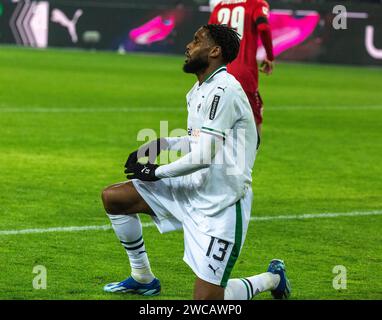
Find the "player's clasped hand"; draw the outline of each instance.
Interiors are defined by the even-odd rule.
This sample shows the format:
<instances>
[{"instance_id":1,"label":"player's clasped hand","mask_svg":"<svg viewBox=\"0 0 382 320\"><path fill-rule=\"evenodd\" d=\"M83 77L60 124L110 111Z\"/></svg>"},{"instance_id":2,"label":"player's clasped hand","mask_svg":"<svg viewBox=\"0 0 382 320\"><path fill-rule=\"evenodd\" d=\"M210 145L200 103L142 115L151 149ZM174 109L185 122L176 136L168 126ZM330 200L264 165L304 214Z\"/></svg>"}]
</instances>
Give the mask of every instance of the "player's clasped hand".
<instances>
[{"instance_id":1,"label":"player's clasped hand","mask_svg":"<svg viewBox=\"0 0 382 320\"><path fill-rule=\"evenodd\" d=\"M169 146L168 143L165 138L160 138L146 144L142 146L137 150L131 153L125 165L126 168L129 164L133 164L137 162L140 158L144 157L148 157L148 162L152 164L155 162L156 158L160 153L162 150L166 150Z\"/></svg>"},{"instance_id":2,"label":"player's clasped hand","mask_svg":"<svg viewBox=\"0 0 382 320\"><path fill-rule=\"evenodd\" d=\"M155 181L160 179L155 176L155 170L160 166L153 164L156 158L162 150L168 149L168 144L165 138L159 138L159 139L152 141L146 145L142 146L137 150L131 153L128 158L125 164L125 172L127 179L138 179L144 181ZM148 162L145 164L138 163L138 159L142 157L148 157Z\"/></svg>"},{"instance_id":3,"label":"player's clasped hand","mask_svg":"<svg viewBox=\"0 0 382 320\"><path fill-rule=\"evenodd\" d=\"M155 176L155 171L159 166L155 164L148 163L146 164L142 164L138 162L135 162L137 163L126 165L128 166L125 165L126 170L125 168L124 174L125 172L127 179L131 180L132 179L138 179L144 181L155 181L159 180L159 178Z\"/></svg>"},{"instance_id":4,"label":"player's clasped hand","mask_svg":"<svg viewBox=\"0 0 382 320\"><path fill-rule=\"evenodd\" d=\"M126 162L124 167L127 169L128 168L131 166L135 165L138 161L138 151L135 151L131 153L128 158Z\"/></svg>"}]
</instances>

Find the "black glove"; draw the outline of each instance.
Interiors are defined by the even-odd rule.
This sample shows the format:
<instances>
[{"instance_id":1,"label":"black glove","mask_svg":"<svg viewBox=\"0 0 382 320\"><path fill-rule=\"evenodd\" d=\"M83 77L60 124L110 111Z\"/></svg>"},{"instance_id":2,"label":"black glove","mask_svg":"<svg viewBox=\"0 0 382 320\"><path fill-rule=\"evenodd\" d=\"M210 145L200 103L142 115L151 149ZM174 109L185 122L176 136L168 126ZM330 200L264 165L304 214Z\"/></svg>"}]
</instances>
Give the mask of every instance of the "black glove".
<instances>
[{"instance_id":1,"label":"black glove","mask_svg":"<svg viewBox=\"0 0 382 320\"><path fill-rule=\"evenodd\" d=\"M129 156L124 166L127 170L128 169L133 166L138 162L138 156L137 158L138 151L139 150L132 152Z\"/></svg>"},{"instance_id":2,"label":"black glove","mask_svg":"<svg viewBox=\"0 0 382 320\"><path fill-rule=\"evenodd\" d=\"M168 143L165 138L159 138L159 139L152 141L149 143L140 147L139 149L131 153L128 158L125 164L125 168L127 168L131 165L137 163L139 158L144 157L149 157L148 162L149 163L153 164L154 163L156 158L160 153L163 149L164 150L168 149Z\"/></svg>"},{"instance_id":3,"label":"black glove","mask_svg":"<svg viewBox=\"0 0 382 320\"><path fill-rule=\"evenodd\" d=\"M130 164L127 168L126 166L125 174L127 174L127 179L138 179L144 181L156 181L160 179L155 176L155 171L159 166L151 163L143 164L137 162L134 164Z\"/></svg>"}]
</instances>

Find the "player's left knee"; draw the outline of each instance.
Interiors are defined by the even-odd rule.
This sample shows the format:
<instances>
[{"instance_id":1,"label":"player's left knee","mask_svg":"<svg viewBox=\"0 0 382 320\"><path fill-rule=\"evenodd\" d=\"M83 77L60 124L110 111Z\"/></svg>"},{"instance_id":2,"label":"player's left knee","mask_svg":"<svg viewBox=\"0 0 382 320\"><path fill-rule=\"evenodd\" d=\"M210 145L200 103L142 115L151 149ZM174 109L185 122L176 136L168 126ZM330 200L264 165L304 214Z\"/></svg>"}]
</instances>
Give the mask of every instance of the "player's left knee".
<instances>
[{"instance_id":1,"label":"player's left knee","mask_svg":"<svg viewBox=\"0 0 382 320\"><path fill-rule=\"evenodd\" d=\"M197 280L195 286L194 295L194 299L197 300L224 300L224 288L220 287L221 286L214 285L204 281Z\"/></svg>"},{"instance_id":2,"label":"player's left knee","mask_svg":"<svg viewBox=\"0 0 382 320\"><path fill-rule=\"evenodd\" d=\"M224 291L219 291L221 290L215 291L217 290L212 291L208 290L208 291L196 293L194 296L194 299L197 300L224 300Z\"/></svg>"}]
</instances>

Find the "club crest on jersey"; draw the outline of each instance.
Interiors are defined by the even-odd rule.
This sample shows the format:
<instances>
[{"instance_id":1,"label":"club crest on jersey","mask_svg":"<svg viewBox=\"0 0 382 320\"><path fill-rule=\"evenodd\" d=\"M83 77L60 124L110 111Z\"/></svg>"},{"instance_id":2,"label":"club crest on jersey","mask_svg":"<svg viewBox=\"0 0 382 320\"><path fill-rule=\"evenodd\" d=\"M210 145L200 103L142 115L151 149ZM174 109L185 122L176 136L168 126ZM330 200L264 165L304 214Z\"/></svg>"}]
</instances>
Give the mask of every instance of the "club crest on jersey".
<instances>
[{"instance_id":1,"label":"club crest on jersey","mask_svg":"<svg viewBox=\"0 0 382 320\"><path fill-rule=\"evenodd\" d=\"M215 95L213 99L210 112L209 119L212 120L215 118L217 108L220 98L220 96L216 95Z\"/></svg>"}]
</instances>

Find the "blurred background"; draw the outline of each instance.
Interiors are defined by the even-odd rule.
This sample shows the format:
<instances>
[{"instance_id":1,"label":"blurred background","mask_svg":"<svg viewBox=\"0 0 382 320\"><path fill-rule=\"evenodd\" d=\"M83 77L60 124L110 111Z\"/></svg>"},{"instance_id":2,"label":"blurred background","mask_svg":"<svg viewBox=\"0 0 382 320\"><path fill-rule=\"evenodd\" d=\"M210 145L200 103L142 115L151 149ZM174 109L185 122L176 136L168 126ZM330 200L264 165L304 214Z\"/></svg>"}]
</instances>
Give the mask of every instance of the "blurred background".
<instances>
[{"instance_id":1,"label":"blurred background","mask_svg":"<svg viewBox=\"0 0 382 320\"><path fill-rule=\"evenodd\" d=\"M197 28L207 22L211 8L208 0L92 0L68 0L36 1L0 0L0 44L14 44L39 48L54 47L81 48L96 50L110 50L122 53L136 51L176 54L182 54L186 43ZM275 53L279 60L367 65L382 65L382 0L355 1L309 0L270 0L271 12L270 20L272 27ZM346 29L337 29L332 26L337 12L334 7L342 4L347 10ZM264 52L261 48L257 53L260 60Z\"/></svg>"}]
</instances>

